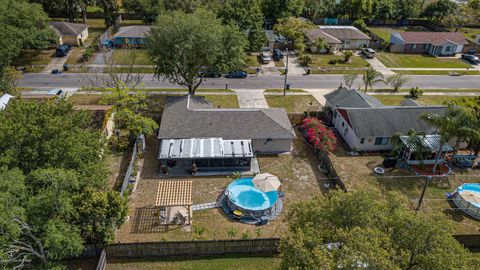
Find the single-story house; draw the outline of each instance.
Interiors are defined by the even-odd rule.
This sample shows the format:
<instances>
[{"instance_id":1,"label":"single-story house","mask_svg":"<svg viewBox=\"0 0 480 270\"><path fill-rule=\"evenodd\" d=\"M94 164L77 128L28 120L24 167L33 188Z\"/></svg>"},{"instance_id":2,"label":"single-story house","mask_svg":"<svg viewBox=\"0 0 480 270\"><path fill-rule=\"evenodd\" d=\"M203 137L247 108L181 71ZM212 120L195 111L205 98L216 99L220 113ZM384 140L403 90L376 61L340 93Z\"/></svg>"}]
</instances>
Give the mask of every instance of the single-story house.
<instances>
[{"instance_id":1,"label":"single-story house","mask_svg":"<svg viewBox=\"0 0 480 270\"><path fill-rule=\"evenodd\" d=\"M383 151L392 149L391 137L397 134L406 134L412 129L418 132L424 132L428 135L437 134L436 129L424 121L420 119L421 115L427 113L442 113L446 111L446 106L426 106L412 105L408 104L404 106L385 106L376 98L362 93L356 90L350 90L343 88L324 96L327 101L326 103L332 110L331 116L332 124L349 147L357 151Z\"/></svg>"},{"instance_id":2,"label":"single-story house","mask_svg":"<svg viewBox=\"0 0 480 270\"><path fill-rule=\"evenodd\" d=\"M58 37L58 45L67 44L77 46L83 46L85 41L88 37L88 25L84 24L67 22L54 21L49 22L50 27L54 30Z\"/></svg>"},{"instance_id":3,"label":"single-story house","mask_svg":"<svg viewBox=\"0 0 480 270\"><path fill-rule=\"evenodd\" d=\"M211 103L202 97L188 95L179 97L168 97L162 116L158 137L161 141L158 159L159 158L163 164L175 161L186 161L190 164L196 164L200 171L243 170L238 168L249 168L250 161L256 153L269 154L276 154L290 152L293 140L296 136L294 130L285 110L280 108L244 109L233 109L213 108Z\"/></svg>"},{"instance_id":4,"label":"single-story house","mask_svg":"<svg viewBox=\"0 0 480 270\"><path fill-rule=\"evenodd\" d=\"M342 42L338 39L326 33L319 28L313 28L315 29L308 30L305 34L306 40L306 44L309 49L311 52L330 53L336 53L339 49ZM329 47L320 49L314 45L315 41L319 38L325 39L324 40L327 45Z\"/></svg>"},{"instance_id":5,"label":"single-story house","mask_svg":"<svg viewBox=\"0 0 480 270\"><path fill-rule=\"evenodd\" d=\"M140 25L133 25L131 26L124 26L120 27L117 33L111 39L113 46L118 47L128 46L139 47L143 46L145 44L147 35L150 31L150 26Z\"/></svg>"},{"instance_id":6,"label":"single-story house","mask_svg":"<svg viewBox=\"0 0 480 270\"><path fill-rule=\"evenodd\" d=\"M462 33L456 32L395 32L391 33L390 42L391 43L390 50L391 52L404 53L414 53L421 54L425 53L436 56L449 56L454 55L463 51L464 46L468 44Z\"/></svg>"},{"instance_id":7,"label":"single-story house","mask_svg":"<svg viewBox=\"0 0 480 270\"><path fill-rule=\"evenodd\" d=\"M13 96L7 93L3 95L0 98L0 111L4 109L6 107L10 100L11 98L12 100Z\"/></svg>"},{"instance_id":8,"label":"single-story house","mask_svg":"<svg viewBox=\"0 0 480 270\"><path fill-rule=\"evenodd\" d=\"M318 27L318 29L311 30L306 33L307 45L310 45L309 49L313 51L317 49L310 46L316 39L318 37L323 37L332 49L334 51L345 49L359 49L364 47L368 47L371 38L353 26L324 25Z\"/></svg>"}]
</instances>

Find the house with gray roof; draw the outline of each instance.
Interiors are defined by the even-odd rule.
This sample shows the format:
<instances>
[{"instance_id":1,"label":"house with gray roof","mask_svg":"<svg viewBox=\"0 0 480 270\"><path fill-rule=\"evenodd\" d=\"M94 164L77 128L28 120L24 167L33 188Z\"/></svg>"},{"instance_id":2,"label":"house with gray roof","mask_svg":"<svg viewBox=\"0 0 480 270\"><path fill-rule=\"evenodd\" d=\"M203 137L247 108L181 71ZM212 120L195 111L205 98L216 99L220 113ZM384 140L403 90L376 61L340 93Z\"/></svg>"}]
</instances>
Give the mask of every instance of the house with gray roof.
<instances>
[{"instance_id":1,"label":"house with gray roof","mask_svg":"<svg viewBox=\"0 0 480 270\"><path fill-rule=\"evenodd\" d=\"M77 46L83 46L84 42L88 37L88 25L84 24L68 22L54 21L49 22L49 26L54 30L58 37L58 45L67 44Z\"/></svg>"},{"instance_id":2,"label":"house with gray roof","mask_svg":"<svg viewBox=\"0 0 480 270\"><path fill-rule=\"evenodd\" d=\"M238 171L239 167L245 169L250 167L250 162L255 154L276 154L290 152L295 134L294 130L285 110L280 108L242 109L235 109L213 108L211 103L203 97L187 95L179 97L168 97L162 116L158 137L160 141L159 159L163 163L181 160L197 164L199 171L218 170L225 170Z\"/></svg>"},{"instance_id":3,"label":"house with gray roof","mask_svg":"<svg viewBox=\"0 0 480 270\"><path fill-rule=\"evenodd\" d=\"M140 47L145 45L147 36L150 31L151 26L141 25L132 25L130 26L123 26L119 28L119 29L111 39L113 46L118 47L129 46L136 47Z\"/></svg>"},{"instance_id":4,"label":"house with gray roof","mask_svg":"<svg viewBox=\"0 0 480 270\"><path fill-rule=\"evenodd\" d=\"M338 50L349 49L353 50L358 49L365 47L368 47L371 38L357 28L353 26L329 25L322 25L317 27L319 29L314 29L306 33L307 45L308 43L312 44L318 37L324 38L326 42L330 46L337 44L333 47ZM311 46L309 50L312 50Z\"/></svg>"},{"instance_id":5,"label":"house with gray roof","mask_svg":"<svg viewBox=\"0 0 480 270\"><path fill-rule=\"evenodd\" d=\"M421 115L429 113L436 113L441 114L446 111L446 106L422 106L412 101L406 102L401 106L384 106L376 97L369 96L356 90L350 90L343 88L326 95L327 106L331 108L331 120L333 125L349 147L358 151L378 151L391 150L392 146L391 141L391 137L397 134L406 134L412 129L418 132L424 132L428 135L432 135L437 133L436 129L420 118Z\"/></svg>"}]
</instances>

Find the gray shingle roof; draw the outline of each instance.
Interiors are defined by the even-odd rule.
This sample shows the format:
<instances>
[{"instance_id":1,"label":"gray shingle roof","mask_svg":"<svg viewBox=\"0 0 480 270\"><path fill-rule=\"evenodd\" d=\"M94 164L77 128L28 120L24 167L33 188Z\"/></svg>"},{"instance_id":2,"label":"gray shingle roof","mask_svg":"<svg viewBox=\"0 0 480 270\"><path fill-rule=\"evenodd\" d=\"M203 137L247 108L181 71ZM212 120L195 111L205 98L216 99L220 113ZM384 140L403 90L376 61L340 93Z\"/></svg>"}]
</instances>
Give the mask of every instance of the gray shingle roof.
<instances>
[{"instance_id":1,"label":"gray shingle roof","mask_svg":"<svg viewBox=\"0 0 480 270\"><path fill-rule=\"evenodd\" d=\"M338 107L359 108L371 108L380 107L384 106L377 98L373 97L354 89L340 88L330 93L325 95L325 98L331 107Z\"/></svg>"},{"instance_id":2,"label":"gray shingle roof","mask_svg":"<svg viewBox=\"0 0 480 270\"><path fill-rule=\"evenodd\" d=\"M338 39L331 35L330 35L319 28L313 28L315 29L308 30L305 35L311 42L315 42L317 38L321 37L322 38L324 39L327 44L341 44L342 42Z\"/></svg>"},{"instance_id":3,"label":"gray shingle roof","mask_svg":"<svg viewBox=\"0 0 480 270\"><path fill-rule=\"evenodd\" d=\"M371 38L355 27L353 26L319 26L320 29L324 32L340 40L370 40Z\"/></svg>"},{"instance_id":4,"label":"gray shingle roof","mask_svg":"<svg viewBox=\"0 0 480 270\"><path fill-rule=\"evenodd\" d=\"M48 23L50 24L49 25L53 27L55 31L61 35L66 36L77 36L86 29L88 28L88 25L84 24L56 21L52 21Z\"/></svg>"},{"instance_id":5,"label":"gray shingle roof","mask_svg":"<svg viewBox=\"0 0 480 270\"><path fill-rule=\"evenodd\" d=\"M420 115L427 113L436 113L441 114L445 112L446 108L445 106L404 106L392 107L386 106L379 108L344 108L348 116L348 121L358 137L390 137L396 133L405 134L412 129L419 132L424 132L428 134L434 133L435 129L424 121L420 119Z\"/></svg>"},{"instance_id":6,"label":"gray shingle roof","mask_svg":"<svg viewBox=\"0 0 480 270\"><path fill-rule=\"evenodd\" d=\"M163 113L158 138L164 139L205 138L219 137L225 139L292 139L296 137L286 112L285 109L270 108L266 109L220 109L212 108L211 103L207 101L202 97L194 96L183 96L181 97L169 97Z\"/></svg>"},{"instance_id":7,"label":"gray shingle roof","mask_svg":"<svg viewBox=\"0 0 480 270\"><path fill-rule=\"evenodd\" d=\"M115 37L137 38L144 38L148 34L150 30L150 26L140 25L134 25L130 26L124 26L120 27L118 31L114 36Z\"/></svg>"}]
</instances>

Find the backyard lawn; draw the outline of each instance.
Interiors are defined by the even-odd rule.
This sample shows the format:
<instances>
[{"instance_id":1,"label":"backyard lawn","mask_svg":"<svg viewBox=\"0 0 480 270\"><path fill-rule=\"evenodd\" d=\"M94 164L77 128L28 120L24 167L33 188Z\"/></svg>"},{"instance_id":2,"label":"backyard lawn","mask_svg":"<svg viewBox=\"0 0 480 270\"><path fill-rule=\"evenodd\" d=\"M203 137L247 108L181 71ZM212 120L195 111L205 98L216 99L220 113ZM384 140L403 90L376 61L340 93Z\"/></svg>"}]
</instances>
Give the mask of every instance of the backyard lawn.
<instances>
[{"instance_id":1,"label":"backyard lawn","mask_svg":"<svg viewBox=\"0 0 480 270\"><path fill-rule=\"evenodd\" d=\"M308 66L312 67L323 68L360 68L360 67L364 68L370 66L362 57L358 56L352 56L348 62L344 64L342 55L332 55L326 54L328 55L314 54L307 54L313 59L312 63ZM338 60L336 64L332 64L328 63L332 60Z\"/></svg>"},{"instance_id":2,"label":"backyard lawn","mask_svg":"<svg viewBox=\"0 0 480 270\"><path fill-rule=\"evenodd\" d=\"M327 181L317 168L319 164L311 149L301 139L295 139L293 153L276 156L258 156L259 165L262 172L269 172L278 176L282 181L282 190L286 196L282 215L265 226L258 227L241 223L227 217L220 208L193 212L193 225L198 228L204 228L205 232L201 235L201 239L217 239L271 237L279 237L287 230L284 216L290 204L299 201L310 199L314 196L321 195L325 191L323 186ZM156 223L159 218L155 216L157 212L152 207L154 203L159 180L160 164L157 157L159 144L159 140L152 136L147 139L147 150L145 154L144 168L137 189L131 196L128 216L130 217L127 223L117 230L117 242L137 242L168 240L192 240L195 235L191 232L182 228L172 228L167 231ZM197 204L215 201L221 193L233 179L228 177L189 178L193 181L193 203Z\"/></svg>"},{"instance_id":3,"label":"backyard lawn","mask_svg":"<svg viewBox=\"0 0 480 270\"><path fill-rule=\"evenodd\" d=\"M463 27L465 28L461 28L457 31L463 33L464 37L468 40L473 41L471 42L475 41L475 39L476 35L480 34L480 28L471 28ZM453 29L452 31L454 31Z\"/></svg>"},{"instance_id":4,"label":"backyard lawn","mask_svg":"<svg viewBox=\"0 0 480 270\"><path fill-rule=\"evenodd\" d=\"M132 64L139 65L152 65L153 63L147 53L147 50L141 49L115 49L112 54L113 60L115 64L120 65L128 65L134 63Z\"/></svg>"},{"instance_id":5,"label":"backyard lawn","mask_svg":"<svg viewBox=\"0 0 480 270\"><path fill-rule=\"evenodd\" d=\"M425 105L442 105L448 102L453 100L462 98L462 96L437 95L426 95L414 100L420 104ZM385 105L393 106L400 105L400 103L410 97L407 96L397 95L373 95L378 99Z\"/></svg>"},{"instance_id":6,"label":"backyard lawn","mask_svg":"<svg viewBox=\"0 0 480 270\"><path fill-rule=\"evenodd\" d=\"M376 35L383 39L384 41L389 42L391 33L396 32L414 32L427 31L429 30L424 27L420 26L412 26L396 27L392 26L388 27L381 26L375 27L377 26L372 26L367 28Z\"/></svg>"},{"instance_id":7,"label":"backyard lawn","mask_svg":"<svg viewBox=\"0 0 480 270\"><path fill-rule=\"evenodd\" d=\"M410 54L384 53L377 53L377 57L385 66L393 68L471 68L472 66L464 62L459 59L447 58L439 58L428 55Z\"/></svg>"},{"instance_id":8,"label":"backyard lawn","mask_svg":"<svg viewBox=\"0 0 480 270\"><path fill-rule=\"evenodd\" d=\"M102 35L105 31L106 29L105 24L105 20L103 19L88 19L87 22L88 27L89 25L88 32L89 35L85 43L86 46L90 46L95 38L96 37Z\"/></svg>"},{"instance_id":9,"label":"backyard lawn","mask_svg":"<svg viewBox=\"0 0 480 270\"><path fill-rule=\"evenodd\" d=\"M285 108L288 113L302 113L307 110L311 107L318 108L320 105L313 96L309 95L290 95L285 96L273 95L266 95L265 97L270 108Z\"/></svg>"},{"instance_id":10,"label":"backyard lawn","mask_svg":"<svg viewBox=\"0 0 480 270\"><path fill-rule=\"evenodd\" d=\"M185 270L227 270L246 269L253 270L280 269L281 258L275 257L206 257L208 258L188 259L184 258L175 260L153 260L133 261L109 259L106 268L109 270L125 270L129 269L150 270L158 269Z\"/></svg>"}]
</instances>

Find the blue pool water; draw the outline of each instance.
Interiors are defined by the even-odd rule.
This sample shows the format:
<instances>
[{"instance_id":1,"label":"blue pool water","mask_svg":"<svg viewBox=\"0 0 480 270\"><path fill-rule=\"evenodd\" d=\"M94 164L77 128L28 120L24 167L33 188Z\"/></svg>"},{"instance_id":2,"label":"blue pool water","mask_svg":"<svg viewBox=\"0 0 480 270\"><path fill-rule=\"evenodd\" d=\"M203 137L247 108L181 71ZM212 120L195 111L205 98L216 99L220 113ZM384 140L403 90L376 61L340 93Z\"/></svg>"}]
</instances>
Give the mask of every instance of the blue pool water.
<instances>
[{"instance_id":1,"label":"blue pool water","mask_svg":"<svg viewBox=\"0 0 480 270\"><path fill-rule=\"evenodd\" d=\"M460 194L464 191L469 191L475 193L477 193L480 197L480 183L466 183L468 184L463 184L460 186L459 186L457 190ZM480 204L477 204L479 203L468 201L472 204L478 207L480 207Z\"/></svg>"},{"instance_id":2,"label":"blue pool water","mask_svg":"<svg viewBox=\"0 0 480 270\"><path fill-rule=\"evenodd\" d=\"M276 202L278 198L278 195L276 191L264 192L260 190L255 188L252 181L252 178L240 178L229 184L228 188L228 194L230 201L240 207L245 209L259 211L267 209L272 207Z\"/></svg>"}]
</instances>

